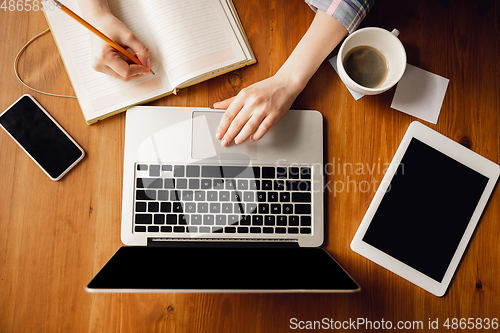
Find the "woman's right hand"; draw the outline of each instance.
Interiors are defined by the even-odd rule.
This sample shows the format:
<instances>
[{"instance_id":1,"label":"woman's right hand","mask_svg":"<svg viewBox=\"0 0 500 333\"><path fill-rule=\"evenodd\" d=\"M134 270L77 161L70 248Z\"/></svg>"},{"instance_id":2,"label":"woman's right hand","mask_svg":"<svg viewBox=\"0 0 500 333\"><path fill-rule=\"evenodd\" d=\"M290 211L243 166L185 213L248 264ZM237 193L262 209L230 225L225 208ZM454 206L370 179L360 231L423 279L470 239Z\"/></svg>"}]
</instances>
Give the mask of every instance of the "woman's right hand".
<instances>
[{"instance_id":1,"label":"woman's right hand","mask_svg":"<svg viewBox=\"0 0 500 333\"><path fill-rule=\"evenodd\" d=\"M104 73L124 81L128 81L150 73L149 66L150 68L149 52L148 48L129 30L125 24L118 19L110 12L105 12L93 16L90 23L108 37L126 49L130 49L141 62L144 66L138 65L132 62L107 43L97 36L91 33L92 54L92 60L91 64L95 71Z\"/></svg>"}]
</instances>

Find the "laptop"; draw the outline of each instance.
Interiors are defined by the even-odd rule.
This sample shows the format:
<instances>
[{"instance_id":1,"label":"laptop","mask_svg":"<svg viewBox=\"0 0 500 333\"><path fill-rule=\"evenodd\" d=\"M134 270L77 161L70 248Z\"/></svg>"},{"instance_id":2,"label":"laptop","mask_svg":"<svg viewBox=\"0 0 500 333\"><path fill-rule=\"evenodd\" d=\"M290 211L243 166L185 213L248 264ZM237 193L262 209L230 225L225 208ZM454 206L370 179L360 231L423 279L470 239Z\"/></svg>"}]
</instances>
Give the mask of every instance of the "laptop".
<instances>
[{"instance_id":1,"label":"laptop","mask_svg":"<svg viewBox=\"0 0 500 333\"><path fill-rule=\"evenodd\" d=\"M137 106L126 111L121 236L124 244L85 288L90 292L355 292L361 290L359 286L321 246L324 239L323 119L320 112L308 110L290 110L261 140L223 147L214 135L223 114L220 110L200 108Z\"/></svg>"}]
</instances>

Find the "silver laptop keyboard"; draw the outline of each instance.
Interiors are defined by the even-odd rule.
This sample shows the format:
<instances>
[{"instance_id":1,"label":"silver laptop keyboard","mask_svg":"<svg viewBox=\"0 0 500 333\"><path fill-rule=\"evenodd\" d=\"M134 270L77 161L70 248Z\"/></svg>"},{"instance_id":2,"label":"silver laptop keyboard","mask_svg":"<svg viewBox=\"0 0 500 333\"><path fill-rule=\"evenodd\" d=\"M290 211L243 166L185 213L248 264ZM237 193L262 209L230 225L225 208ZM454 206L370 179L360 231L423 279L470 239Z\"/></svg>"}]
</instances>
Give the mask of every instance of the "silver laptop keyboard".
<instances>
[{"instance_id":1,"label":"silver laptop keyboard","mask_svg":"<svg viewBox=\"0 0 500 333\"><path fill-rule=\"evenodd\" d=\"M134 231L138 233L205 233L250 234L312 234L312 192L310 167L243 166L167 165L136 163L135 179Z\"/></svg>"}]
</instances>

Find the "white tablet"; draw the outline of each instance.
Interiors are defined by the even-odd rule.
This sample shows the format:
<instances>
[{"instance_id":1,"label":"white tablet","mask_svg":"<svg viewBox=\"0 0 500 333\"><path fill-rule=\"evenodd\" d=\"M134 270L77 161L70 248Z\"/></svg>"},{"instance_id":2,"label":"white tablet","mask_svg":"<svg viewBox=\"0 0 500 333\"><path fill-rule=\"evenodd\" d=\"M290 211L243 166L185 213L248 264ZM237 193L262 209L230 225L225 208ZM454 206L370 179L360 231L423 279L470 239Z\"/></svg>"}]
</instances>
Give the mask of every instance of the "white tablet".
<instances>
[{"instance_id":1,"label":"white tablet","mask_svg":"<svg viewBox=\"0 0 500 333\"><path fill-rule=\"evenodd\" d=\"M418 122L413 122L409 127L363 219L351 244L351 248L356 252L437 296L444 295L491 194L500 174L500 166Z\"/></svg>"}]
</instances>

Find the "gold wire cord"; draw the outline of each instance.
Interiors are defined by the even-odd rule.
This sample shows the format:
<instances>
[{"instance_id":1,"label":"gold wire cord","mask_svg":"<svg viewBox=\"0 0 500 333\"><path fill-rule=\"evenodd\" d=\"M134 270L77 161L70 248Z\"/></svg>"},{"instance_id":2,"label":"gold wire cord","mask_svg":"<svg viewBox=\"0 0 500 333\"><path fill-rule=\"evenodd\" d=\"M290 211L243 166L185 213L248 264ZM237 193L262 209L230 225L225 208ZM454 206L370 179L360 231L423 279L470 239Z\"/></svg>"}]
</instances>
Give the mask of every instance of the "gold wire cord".
<instances>
[{"instance_id":1,"label":"gold wire cord","mask_svg":"<svg viewBox=\"0 0 500 333\"><path fill-rule=\"evenodd\" d=\"M14 64L14 68L15 74L18 80L26 87L30 89L39 93L51 96L58 97L71 98L75 98L76 100L76 96L54 94L38 90L30 86L23 81L20 76L18 70L18 63L20 58L23 53L32 42L41 36L49 32L51 28L49 28L34 37L25 44L18 53L15 59Z\"/></svg>"}]
</instances>

